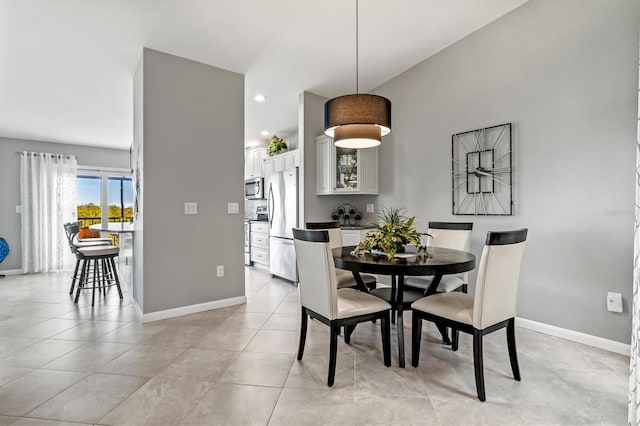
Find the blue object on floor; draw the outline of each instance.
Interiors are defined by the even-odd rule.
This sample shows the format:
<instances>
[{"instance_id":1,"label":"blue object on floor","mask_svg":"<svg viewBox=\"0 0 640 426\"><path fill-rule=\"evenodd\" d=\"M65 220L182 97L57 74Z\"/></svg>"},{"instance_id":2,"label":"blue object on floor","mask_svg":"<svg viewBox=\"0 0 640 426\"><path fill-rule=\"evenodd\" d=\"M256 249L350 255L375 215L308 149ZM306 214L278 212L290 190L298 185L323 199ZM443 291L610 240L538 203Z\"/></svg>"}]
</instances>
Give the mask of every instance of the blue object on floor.
<instances>
[{"instance_id":1,"label":"blue object on floor","mask_svg":"<svg viewBox=\"0 0 640 426\"><path fill-rule=\"evenodd\" d=\"M9 246L5 239L0 237L0 264L7 257L10 251Z\"/></svg>"},{"instance_id":2,"label":"blue object on floor","mask_svg":"<svg viewBox=\"0 0 640 426\"><path fill-rule=\"evenodd\" d=\"M0 237L0 264L7 257L10 251L9 246L5 239ZM6 276L1 274L0 273L0 278L4 278Z\"/></svg>"}]
</instances>

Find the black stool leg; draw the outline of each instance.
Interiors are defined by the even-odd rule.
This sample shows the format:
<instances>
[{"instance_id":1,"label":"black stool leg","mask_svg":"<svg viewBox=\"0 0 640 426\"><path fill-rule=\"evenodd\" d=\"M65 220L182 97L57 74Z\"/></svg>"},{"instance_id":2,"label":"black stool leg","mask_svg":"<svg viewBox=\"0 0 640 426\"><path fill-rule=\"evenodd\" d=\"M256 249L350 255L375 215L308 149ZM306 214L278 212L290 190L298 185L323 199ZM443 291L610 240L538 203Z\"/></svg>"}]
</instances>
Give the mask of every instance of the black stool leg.
<instances>
[{"instance_id":1,"label":"black stool leg","mask_svg":"<svg viewBox=\"0 0 640 426\"><path fill-rule=\"evenodd\" d=\"M93 307L95 302L96 282L98 279L98 275L97 277L98 272L98 268L99 268L97 258L92 261L94 262L93 279L92 298L92 302L91 306Z\"/></svg>"},{"instance_id":2,"label":"black stool leg","mask_svg":"<svg viewBox=\"0 0 640 426\"><path fill-rule=\"evenodd\" d=\"M80 292L85 283L86 277L88 273L88 265L90 261L86 260L88 259L83 259L82 262L82 269L80 277L78 281L74 303L78 303Z\"/></svg>"},{"instance_id":3,"label":"black stool leg","mask_svg":"<svg viewBox=\"0 0 640 426\"><path fill-rule=\"evenodd\" d=\"M112 268L113 277L115 281L116 285L119 295L120 299L123 299L123 295L122 292L119 278L117 270L114 259L115 258L111 256L110 261Z\"/></svg>"},{"instance_id":4,"label":"black stool leg","mask_svg":"<svg viewBox=\"0 0 640 426\"><path fill-rule=\"evenodd\" d=\"M109 272L110 268L108 265L108 259L101 259L102 272L103 276L102 283L102 293L106 298L107 292L107 288L111 281L111 276Z\"/></svg>"},{"instance_id":5,"label":"black stool leg","mask_svg":"<svg viewBox=\"0 0 640 426\"><path fill-rule=\"evenodd\" d=\"M73 294L73 291L75 287L76 282L78 275L78 271L81 260L79 259L77 259L74 271L72 277L70 290L69 295Z\"/></svg>"}]
</instances>

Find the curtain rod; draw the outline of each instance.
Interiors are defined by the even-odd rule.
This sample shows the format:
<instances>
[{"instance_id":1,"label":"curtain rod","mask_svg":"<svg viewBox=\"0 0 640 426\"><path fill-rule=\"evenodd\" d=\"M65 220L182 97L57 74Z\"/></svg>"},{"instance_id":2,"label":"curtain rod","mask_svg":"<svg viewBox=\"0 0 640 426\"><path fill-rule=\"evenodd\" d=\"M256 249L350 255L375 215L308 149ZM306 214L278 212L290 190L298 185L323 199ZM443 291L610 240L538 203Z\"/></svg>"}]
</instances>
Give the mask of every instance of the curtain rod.
<instances>
[{"instance_id":1,"label":"curtain rod","mask_svg":"<svg viewBox=\"0 0 640 426\"><path fill-rule=\"evenodd\" d=\"M111 167L91 166L78 165L77 168L78 170L89 171L105 172L126 173L132 173L132 169L124 168ZM20 155L24 153L28 154L39 155L45 154L46 153L41 153L22 151L17 151L16 154ZM68 159L74 157L70 155L58 154L52 154L53 155L66 156Z\"/></svg>"},{"instance_id":2,"label":"curtain rod","mask_svg":"<svg viewBox=\"0 0 640 426\"><path fill-rule=\"evenodd\" d=\"M108 172L127 173L131 173L132 171L131 169L123 168L108 167L92 166L88 166L78 165L76 169L84 171Z\"/></svg>"},{"instance_id":3,"label":"curtain rod","mask_svg":"<svg viewBox=\"0 0 640 426\"><path fill-rule=\"evenodd\" d=\"M33 155L40 155L47 154L54 155L62 157L72 158L76 158L75 156L63 154L49 153L27 152L29 151L16 151L15 154L22 155L22 154Z\"/></svg>"}]
</instances>

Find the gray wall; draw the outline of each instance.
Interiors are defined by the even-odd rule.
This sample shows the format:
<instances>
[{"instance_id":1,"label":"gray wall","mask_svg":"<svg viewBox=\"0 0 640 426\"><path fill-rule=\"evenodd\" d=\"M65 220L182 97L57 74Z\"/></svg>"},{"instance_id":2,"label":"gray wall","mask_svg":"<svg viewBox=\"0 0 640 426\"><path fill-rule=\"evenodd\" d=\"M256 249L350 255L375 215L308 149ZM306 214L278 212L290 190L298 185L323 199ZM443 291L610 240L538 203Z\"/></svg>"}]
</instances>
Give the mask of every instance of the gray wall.
<instances>
[{"instance_id":1,"label":"gray wall","mask_svg":"<svg viewBox=\"0 0 640 426\"><path fill-rule=\"evenodd\" d=\"M374 203L377 209L378 196L372 195L316 195L316 150L315 137L324 134L324 103L330 99L308 92L304 92L300 95L299 120L299 132L301 145L305 148L301 151L304 157L304 204L303 215L304 221L326 221L331 219L330 214L338 206L344 203L349 203L355 206L364 216L359 224L366 224L376 219L375 214L366 214L366 203Z\"/></svg>"},{"instance_id":2,"label":"gray wall","mask_svg":"<svg viewBox=\"0 0 640 426\"><path fill-rule=\"evenodd\" d=\"M546 1L532 0L381 86L374 92L386 96L393 102L393 133L383 141L380 153L381 204L404 205L425 224L427 220L466 220L468 216L451 216L451 134L512 121L514 148L515 215L511 217L474 217L473 251L479 256L486 231L529 227L529 237L522 268L518 302L518 315L524 318L629 344L631 317L635 149L638 78L638 0L576 0ZM607 313L605 299L608 290L624 294L624 314Z\"/></svg>"},{"instance_id":3,"label":"gray wall","mask_svg":"<svg viewBox=\"0 0 640 426\"><path fill-rule=\"evenodd\" d=\"M143 151L143 223L135 238L142 238L144 249L143 257L144 291L142 310L147 313L244 295L243 236L244 79L242 75L149 49L143 49L143 112ZM184 202L198 202L198 215L184 215ZM227 202L239 203L239 214L227 215ZM216 265L225 265L225 277L216 278ZM137 135L133 152L141 141Z\"/></svg>"},{"instance_id":4,"label":"gray wall","mask_svg":"<svg viewBox=\"0 0 640 426\"><path fill-rule=\"evenodd\" d=\"M133 136L134 140L131 155L131 161L133 172L134 186L134 224L136 231L133 235L133 257L134 261L133 270L133 283L131 296L134 298L141 310L144 311L144 213L144 183L142 178L144 175L144 131L144 54L143 54L134 75L133 86Z\"/></svg>"},{"instance_id":5,"label":"gray wall","mask_svg":"<svg viewBox=\"0 0 640 426\"><path fill-rule=\"evenodd\" d=\"M0 271L21 269L21 216L16 211L16 206L20 204L20 156L15 152L23 151L56 153L76 156L78 165L83 166L122 168L129 169L129 150L111 149L56 143L14 139L0 138L0 201L0 237L4 237L10 247L10 254L0 265Z\"/></svg>"}]
</instances>

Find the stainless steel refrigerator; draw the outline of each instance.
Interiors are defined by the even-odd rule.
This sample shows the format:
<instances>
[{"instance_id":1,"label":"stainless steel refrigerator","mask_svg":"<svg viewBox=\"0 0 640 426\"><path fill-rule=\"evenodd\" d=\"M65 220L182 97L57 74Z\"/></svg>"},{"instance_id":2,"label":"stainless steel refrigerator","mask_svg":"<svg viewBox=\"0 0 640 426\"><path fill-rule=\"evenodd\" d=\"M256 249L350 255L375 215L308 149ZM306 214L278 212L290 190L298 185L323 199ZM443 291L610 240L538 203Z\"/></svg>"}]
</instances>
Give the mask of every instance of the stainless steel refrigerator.
<instances>
[{"instance_id":1,"label":"stainless steel refrigerator","mask_svg":"<svg viewBox=\"0 0 640 426\"><path fill-rule=\"evenodd\" d=\"M293 282L298 282L296 266L295 248L294 248L292 228L298 227L298 167L294 169L275 173L271 176L268 197L270 232L270 273Z\"/></svg>"}]
</instances>

